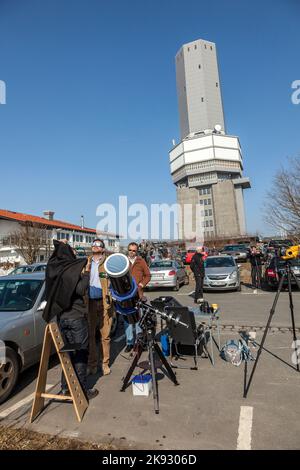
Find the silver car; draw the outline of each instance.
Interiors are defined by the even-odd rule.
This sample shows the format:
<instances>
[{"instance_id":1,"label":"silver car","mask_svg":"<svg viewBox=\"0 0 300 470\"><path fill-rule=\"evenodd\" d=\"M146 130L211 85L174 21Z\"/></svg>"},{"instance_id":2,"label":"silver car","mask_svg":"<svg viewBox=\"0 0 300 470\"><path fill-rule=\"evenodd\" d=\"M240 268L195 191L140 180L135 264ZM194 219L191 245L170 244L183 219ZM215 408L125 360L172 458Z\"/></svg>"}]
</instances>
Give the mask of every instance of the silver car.
<instances>
[{"instance_id":1,"label":"silver car","mask_svg":"<svg viewBox=\"0 0 300 470\"><path fill-rule=\"evenodd\" d=\"M225 255L224 256L220 255L221 256L210 256L206 259L205 264L205 273L204 284L203 286L205 290L234 290L241 291L240 275L239 267L236 263L235 259L231 256Z\"/></svg>"},{"instance_id":2,"label":"silver car","mask_svg":"<svg viewBox=\"0 0 300 470\"><path fill-rule=\"evenodd\" d=\"M170 287L174 289L172 290L178 291L181 285L187 285L189 282L189 278L187 273L185 269L182 264L174 260L160 260L152 262L149 267L151 276L151 281L147 284L147 288L162 287Z\"/></svg>"},{"instance_id":3,"label":"silver car","mask_svg":"<svg viewBox=\"0 0 300 470\"><path fill-rule=\"evenodd\" d=\"M247 246L238 244L236 245L225 245L223 249L221 250L220 254L223 255L228 255L234 257L235 260L240 261L247 261L249 251Z\"/></svg>"},{"instance_id":4,"label":"silver car","mask_svg":"<svg viewBox=\"0 0 300 470\"><path fill-rule=\"evenodd\" d=\"M43 300L45 277L45 273L31 273L20 275L4 276L0 277L0 392L0 403L6 400L11 393L17 382L20 372L39 361L41 352L45 327L46 324L42 318L42 314L45 303Z\"/></svg>"},{"instance_id":5,"label":"silver car","mask_svg":"<svg viewBox=\"0 0 300 470\"><path fill-rule=\"evenodd\" d=\"M16 268L12 271L8 274L10 275L12 275L25 274L35 272L43 272L46 270L47 264L48 263L33 263L35 264L27 265L22 265Z\"/></svg>"}]
</instances>

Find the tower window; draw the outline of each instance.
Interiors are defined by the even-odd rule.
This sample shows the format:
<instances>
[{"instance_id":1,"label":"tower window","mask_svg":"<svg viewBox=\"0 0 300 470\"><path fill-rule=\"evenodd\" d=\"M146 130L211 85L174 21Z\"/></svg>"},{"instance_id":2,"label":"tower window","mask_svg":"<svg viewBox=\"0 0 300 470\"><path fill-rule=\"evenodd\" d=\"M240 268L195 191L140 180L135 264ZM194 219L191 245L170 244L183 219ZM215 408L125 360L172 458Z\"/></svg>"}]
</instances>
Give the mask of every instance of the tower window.
<instances>
[{"instance_id":1,"label":"tower window","mask_svg":"<svg viewBox=\"0 0 300 470\"><path fill-rule=\"evenodd\" d=\"M197 49L197 45L194 45L194 49Z\"/></svg>"},{"instance_id":2,"label":"tower window","mask_svg":"<svg viewBox=\"0 0 300 470\"><path fill-rule=\"evenodd\" d=\"M190 49L190 48L188 47L187 49L189 53Z\"/></svg>"},{"instance_id":3,"label":"tower window","mask_svg":"<svg viewBox=\"0 0 300 470\"><path fill-rule=\"evenodd\" d=\"M213 50L213 48L214 47L210 46L210 49Z\"/></svg>"},{"instance_id":4,"label":"tower window","mask_svg":"<svg viewBox=\"0 0 300 470\"><path fill-rule=\"evenodd\" d=\"M201 69L201 65L199 63L198 68Z\"/></svg>"},{"instance_id":5,"label":"tower window","mask_svg":"<svg viewBox=\"0 0 300 470\"><path fill-rule=\"evenodd\" d=\"M201 101L204 102L204 98L202 96Z\"/></svg>"},{"instance_id":6,"label":"tower window","mask_svg":"<svg viewBox=\"0 0 300 470\"><path fill-rule=\"evenodd\" d=\"M206 43L204 46L206 50L207 48Z\"/></svg>"},{"instance_id":7,"label":"tower window","mask_svg":"<svg viewBox=\"0 0 300 470\"><path fill-rule=\"evenodd\" d=\"M216 87L218 87L218 82L216 82Z\"/></svg>"}]
</instances>

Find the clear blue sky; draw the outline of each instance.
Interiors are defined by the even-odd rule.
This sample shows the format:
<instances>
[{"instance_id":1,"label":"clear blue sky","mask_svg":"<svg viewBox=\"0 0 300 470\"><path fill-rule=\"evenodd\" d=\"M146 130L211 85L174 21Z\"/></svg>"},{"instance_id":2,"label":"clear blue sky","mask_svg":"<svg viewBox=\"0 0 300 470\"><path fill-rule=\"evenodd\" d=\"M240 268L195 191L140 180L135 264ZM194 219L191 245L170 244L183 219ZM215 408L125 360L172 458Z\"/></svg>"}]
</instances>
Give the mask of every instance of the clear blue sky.
<instances>
[{"instance_id":1,"label":"clear blue sky","mask_svg":"<svg viewBox=\"0 0 300 470\"><path fill-rule=\"evenodd\" d=\"M210 2L199 0L108 0L0 0L0 79L7 83L7 105L0 105L0 208L40 215L45 208L55 210L57 218L80 224L80 215L84 213L86 226L96 226L96 206L103 202L116 203L119 194L128 194L129 203L139 202L152 203L175 203L176 196L169 172L168 153L173 137L178 141L179 133L174 57L181 44L200 38L216 42L218 53L227 132L240 137L245 163L244 174L252 179L252 189L245 192L248 230L269 232L261 216L265 195L273 175L287 156L294 156L300 153L300 107L291 103L291 83L300 78L300 26L300 2L296 0L216 0Z\"/></svg>"}]
</instances>

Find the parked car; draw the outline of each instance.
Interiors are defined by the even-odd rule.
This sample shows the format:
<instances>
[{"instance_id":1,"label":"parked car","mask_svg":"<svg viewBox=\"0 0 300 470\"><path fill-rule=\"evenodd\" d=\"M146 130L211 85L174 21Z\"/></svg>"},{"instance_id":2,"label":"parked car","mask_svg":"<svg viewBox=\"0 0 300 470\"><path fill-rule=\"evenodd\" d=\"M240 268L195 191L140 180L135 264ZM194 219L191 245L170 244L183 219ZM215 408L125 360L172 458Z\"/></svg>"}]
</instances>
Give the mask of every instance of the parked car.
<instances>
[{"instance_id":1,"label":"parked car","mask_svg":"<svg viewBox=\"0 0 300 470\"><path fill-rule=\"evenodd\" d=\"M192 259L192 258L196 252L196 249L188 249L185 256L185 262L186 264L190 264Z\"/></svg>"},{"instance_id":2,"label":"parked car","mask_svg":"<svg viewBox=\"0 0 300 470\"><path fill-rule=\"evenodd\" d=\"M40 358L46 324L42 317L43 310L45 306L44 296L45 272L36 272L34 273L26 273L19 275L10 275L0 277L0 341L4 342L6 346L6 364L0 364L0 404L4 402L11 394L18 380L20 373L29 367L39 362ZM111 335L115 334L117 328L118 316L114 317L111 329Z\"/></svg>"},{"instance_id":3,"label":"parked car","mask_svg":"<svg viewBox=\"0 0 300 470\"><path fill-rule=\"evenodd\" d=\"M265 286L269 288L277 288L281 277L284 271L285 267L285 261L275 256L269 260L266 266L264 277ZM292 270L294 273L300 284L300 258L298 258L289 260ZM296 285L296 281L292 277L291 281L292 285ZM287 288L287 279L285 279L283 285Z\"/></svg>"},{"instance_id":4,"label":"parked car","mask_svg":"<svg viewBox=\"0 0 300 470\"><path fill-rule=\"evenodd\" d=\"M291 246L294 244L292 240L288 239L273 239L269 241L267 245L267 253L269 253L273 254L277 249Z\"/></svg>"},{"instance_id":5,"label":"parked car","mask_svg":"<svg viewBox=\"0 0 300 470\"><path fill-rule=\"evenodd\" d=\"M0 366L0 404L8 398L17 382L20 372L32 365L39 362L45 326L46 324L42 318L43 306L44 283L45 273L27 273L20 275L10 275L0 277L0 340L4 342L6 346L6 363Z\"/></svg>"},{"instance_id":6,"label":"parked car","mask_svg":"<svg viewBox=\"0 0 300 470\"><path fill-rule=\"evenodd\" d=\"M35 264L27 265L22 265L16 268L12 271L11 271L9 275L14 275L30 273L35 272L44 272L46 269L47 263L33 263Z\"/></svg>"},{"instance_id":7,"label":"parked car","mask_svg":"<svg viewBox=\"0 0 300 470\"><path fill-rule=\"evenodd\" d=\"M206 259L205 263L205 267L204 290L234 290L241 291L240 274L239 267L236 262L233 256L223 255L217 256L211 256Z\"/></svg>"},{"instance_id":8,"label":"parked car","mask_svg":"<svg viewBox=\"0 0 300 470\"><path fill-rule=\"evenodd\" d=\"M172 287L174 291L178 291L181 285L185 284L186 286L189 282L189 278L184 266L176 261L172 260L161 260L151 263L150 268L151 279L146 288L163 287Z\"/></svg>"},{"instance_id":9,"label":"parked car","mask_svg":"<svg viewBox=\"0 0 300 470\"><path fill-rule=\"evenodd\" d=\"M186 252L185 263L186 264L190 264L193 257L196 252L196 250L195 248L191 248ZM209 254L209 248L205 247L202 248L204 252L204 259L206 259Z\"/></svg>"},{"instance_id":10,"label":"parked car","mask_svg":"<svg viewBox=\"0 0 300 470\"><path fill-rule=\"evenodd\" d=\"M231 244L233 245L225 245L223 249L221 250L220 254L232 256L236 261L246 261L248 257L249 251L247 245L235 245Z\"/></svg>"}]
</instances>

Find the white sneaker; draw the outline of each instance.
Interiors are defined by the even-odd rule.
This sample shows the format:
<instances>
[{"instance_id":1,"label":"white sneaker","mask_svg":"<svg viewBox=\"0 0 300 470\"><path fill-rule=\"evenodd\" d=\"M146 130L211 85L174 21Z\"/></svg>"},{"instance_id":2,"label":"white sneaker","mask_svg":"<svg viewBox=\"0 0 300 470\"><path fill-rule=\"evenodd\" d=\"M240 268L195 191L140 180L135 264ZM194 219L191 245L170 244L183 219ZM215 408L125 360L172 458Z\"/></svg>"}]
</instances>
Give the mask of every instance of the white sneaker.
<instances>
[{"instance_id":1,"label":"white sneaker","mask_svg":"<svg viewBox=\"0 0 300 470\"><path fill-rule=\"evenodd\" d=\"M197 303L202 303L204 299L202 298L198 299L197 298Z\"/></svg>"}]
</instances>

